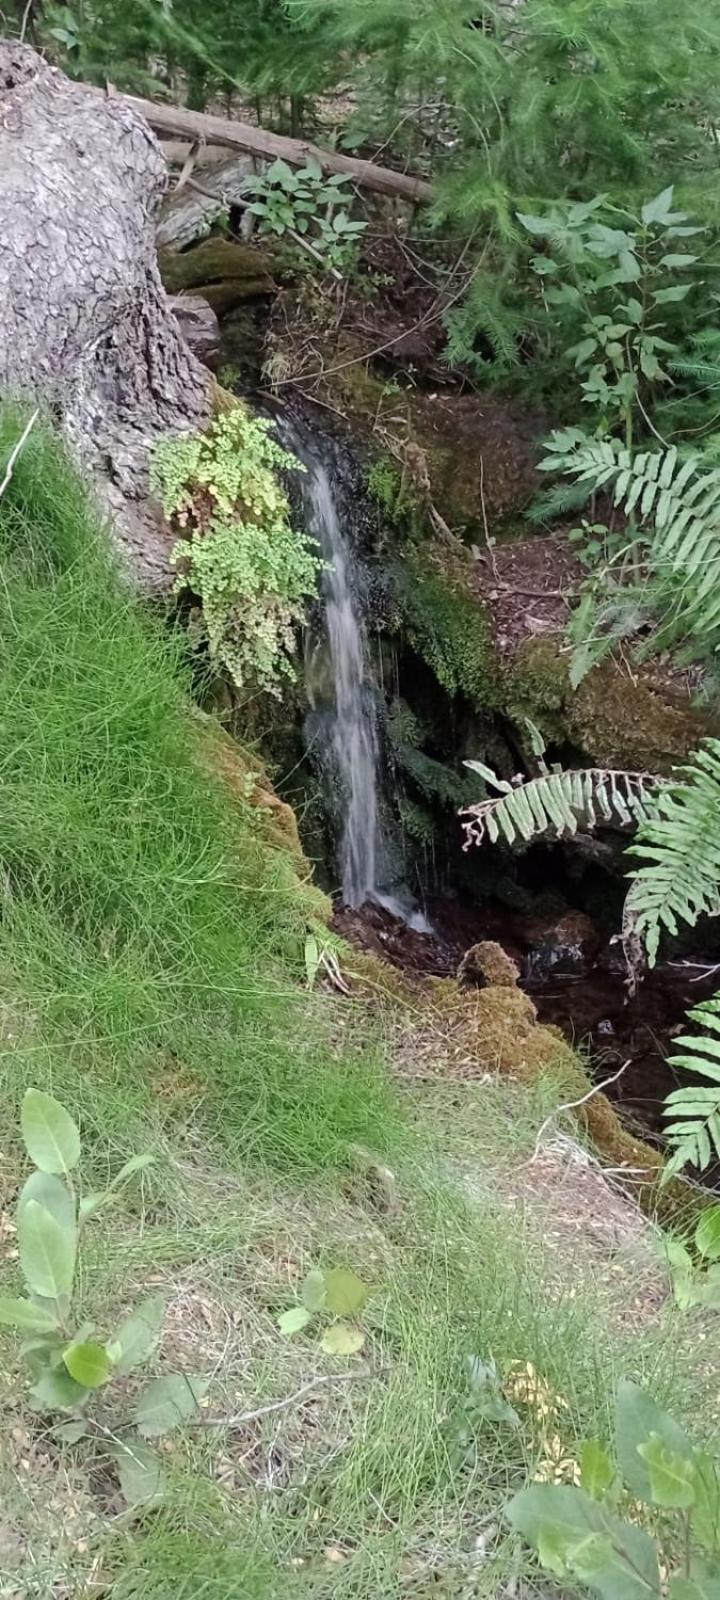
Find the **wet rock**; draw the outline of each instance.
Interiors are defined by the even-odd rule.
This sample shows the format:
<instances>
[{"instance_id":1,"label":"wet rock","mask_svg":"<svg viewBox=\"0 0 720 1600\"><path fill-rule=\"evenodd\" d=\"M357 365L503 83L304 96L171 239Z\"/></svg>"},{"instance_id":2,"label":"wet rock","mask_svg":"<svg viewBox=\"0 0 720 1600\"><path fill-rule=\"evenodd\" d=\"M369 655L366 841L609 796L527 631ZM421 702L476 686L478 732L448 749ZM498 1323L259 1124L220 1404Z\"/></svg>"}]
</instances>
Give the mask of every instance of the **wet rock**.
<instances>
[{"instance_id":1,"label":"wet rock","mask_svg":"<svg viewBox=\"0 0 720 1600\"><path fill-rule=\"evenodd\" d=\"M542 982L553 976L582 976L587 974L597 959L601 944L601 938L592 920L583 912L571 911L552 921L528 926L527 933L529 947L523 966L523 977L530 982Z\"/></svg>"},{"instance_id":2,"label":"wet rock","mask_svg":"<svg viewBox=\"0 0 720 1600\"><path fill-rule=\"evenodd\" d=\"M472 946L465 953L457 969L457 983L462 988L476 987L481 989L491 986L506 988L516 987L520 976L519 968L496 941L482 941Z\"/></svg>"}]
</instances>

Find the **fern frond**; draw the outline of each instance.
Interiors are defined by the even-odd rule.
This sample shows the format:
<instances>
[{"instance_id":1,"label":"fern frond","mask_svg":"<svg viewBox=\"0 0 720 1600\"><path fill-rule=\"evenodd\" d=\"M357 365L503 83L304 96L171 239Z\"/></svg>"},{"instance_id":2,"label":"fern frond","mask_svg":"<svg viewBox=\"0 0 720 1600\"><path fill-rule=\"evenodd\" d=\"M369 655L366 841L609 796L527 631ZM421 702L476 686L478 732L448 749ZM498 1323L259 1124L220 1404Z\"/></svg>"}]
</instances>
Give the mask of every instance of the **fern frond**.
<instances>
[{"instance_id":1,"label":"fern frond","mask_svg":"<svg viewBox=\"0 0 720 1600\"><path fill-rule=\"evenodd\" d=\"M688 1014L688 1020L697 1024L704 1032L697 1035L682 1036L676 1040L677 1045L684 1047L683 1053L669 1057L669 1065L709 1079L714 1087L708 1088L695 1084L675 1090L667 1097L663 1115L670 1120L666 1132L667 1142L673 1153L663 1175L663 1183L690 1164L703 1172L715 1158L720 1160L720 1037L720 994L694 1007Z\"/></svg>"},{"instance_id":2,"label":"fern frond","mask_svg":"<svg viewBox=\"0 0 720 1600\"><path fill-rule=\"evenodd\" d=\"M576 443L571 432L552 435L543 470L558 470L595 489L613 487L615 504L647 530L645 556L649 570L659 582L659 597L666 609L657 633L657 642L664 645L690 636L696 646L712 651L720 647L720 468L707 469L698 455L681 458L675 445L664 451L643 451L633 455L615 439Z\"/></svg>"},{"instance_id":3,"label":"fern frond","mask_svg":"<svg viewBox=\"0 0 720 1600\"><path fill-rule=\"evenodd\" d=\"M465 836L465 849L482 844L486 836L494 843L501 839L510 845L549 833L559 838L575 834L579 827L590 828L600 825L625 827L650 814L657 779L648 774L599 768L548 772L530 780L510 783L497 778L491 769L478 762L465 762L501 793L461 811Z\"/></svg>"},{"instance_id":4,"label":"fern frond","mask_svg":"<svg viewBox=\"0 0 720 1600\"><path fill-rule=\"evenodd\" d=\"M677 934L679 921L694 925L701 914L720 915L720 740L709 738L692 758L692 763L680 769L680 780L664 786L656 794L653 810L644 820L633 853L647 863L635 870L624 913L625 934L637 934L645 944L651 966L655 961L662 929Z\"/></svg>"}]
</instances>

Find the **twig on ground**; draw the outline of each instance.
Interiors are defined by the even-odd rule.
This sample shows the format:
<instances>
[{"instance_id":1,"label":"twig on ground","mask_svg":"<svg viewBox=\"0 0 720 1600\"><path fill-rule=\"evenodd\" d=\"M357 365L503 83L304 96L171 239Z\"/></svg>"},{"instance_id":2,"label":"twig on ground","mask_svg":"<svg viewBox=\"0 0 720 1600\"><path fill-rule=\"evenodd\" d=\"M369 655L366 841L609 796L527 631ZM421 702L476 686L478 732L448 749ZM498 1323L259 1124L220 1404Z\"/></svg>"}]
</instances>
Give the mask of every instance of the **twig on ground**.
<instances>
[{"instance_id":1,"label":"twig on ground","mask_svg":"<svg viewBox=\"0 0 720 1600\"><path fill-rule=\"evenodd\" d=\"M313 1379L286 1398L229 1418L219 1417L210 1418L202 1417L193 1422L190 1426L236 1429L258 1419L293 1407L308 1395L318 1388L339 1383L367 1381L382 1374L387 1369L381 1368L371 1370L366 1368L361 1371L356 1371L340 1374L321 1375Z\"/></svg>"},{"instance_id":2,"label":"twig on ground","mask_svg":"<svg viewBox=\"0 0 720 1600\"><path fill-rule=\"evenodd\" d=\"M557 1117L566 1112L572 1111L584 1105L592 1098L603 1091L617 1081L622 1075L630 1064L629 1058L616 1073L599 1084L595 1085L582 1097L578 1100L560 1105L546 1118L538 1131L535 1147L530 1161L531 1165L537 1158L541 1150L543 1135Z\"/></svg>"},{"instance_id":3,"label":"twig on ground","mask_svg":"<svg viewBox=\"0 0 720 1600\"><path fill-rule=\"evenodd\" d=\"M0 496L1 498L12 478L15 464L39 415L37 408L31 416L22 433L12 450L6 468L4 477L0 487Z\"/></svg>"}]
</instances>

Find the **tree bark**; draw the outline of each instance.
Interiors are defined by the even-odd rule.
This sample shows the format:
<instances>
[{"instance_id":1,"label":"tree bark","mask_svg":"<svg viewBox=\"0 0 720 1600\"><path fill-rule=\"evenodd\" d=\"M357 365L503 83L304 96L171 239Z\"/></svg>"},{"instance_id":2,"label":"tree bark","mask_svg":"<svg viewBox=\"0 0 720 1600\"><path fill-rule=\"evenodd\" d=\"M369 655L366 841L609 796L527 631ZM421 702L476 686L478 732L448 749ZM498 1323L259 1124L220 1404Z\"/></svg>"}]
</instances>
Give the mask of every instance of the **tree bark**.
<instances>
[{"instance_id":1,"label":"tree bark","mask_svg":"<svg viewBox=\"0 0 720 1600\"><path fill-rule=\"evenodd\" d=\"M126 563L142 587L156 591L170 584L169 534L159 509L148 500L148 459L153 440L164 433L201 427L209 417L211 379L183 339L159 279L155 246L155 220L166 181L165 159L139 111L123 97L98 95L48 66L30 47L3 40L0 51L0 389L37 396L57 415L75 456L95 482Z\"/></svg>"},{"instance_id":2,"label":"tree bark","mask_svg":"<svg viewBox=\"0 0 720 1600\"><path fill-rule=\"evenodd\" d=\"M249 152L267 160L282 159L292 165L303 165L312 157L327 174L347 174L359 186L413 203L429 202L433 195L432 185L420 178L305 141L276 134L252 125L167 104L159 104L132 96L123 96L124 101L142 115L155 131L162 136L209 143Z\"/></svg>"}]
</instances>

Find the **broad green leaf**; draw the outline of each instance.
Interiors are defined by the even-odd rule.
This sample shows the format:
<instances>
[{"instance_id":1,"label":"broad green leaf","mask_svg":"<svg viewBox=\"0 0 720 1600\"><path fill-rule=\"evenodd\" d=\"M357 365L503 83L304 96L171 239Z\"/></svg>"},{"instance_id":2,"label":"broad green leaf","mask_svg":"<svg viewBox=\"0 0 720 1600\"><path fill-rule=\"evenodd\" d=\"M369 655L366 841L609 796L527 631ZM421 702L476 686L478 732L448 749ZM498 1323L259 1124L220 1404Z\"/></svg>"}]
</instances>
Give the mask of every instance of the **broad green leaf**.
<instances>
[{"instance_id":1,"label":"broad green leaf","mask_svg":"<svg viewBox=\"0 0 720 1600\"><path fill-rule=\"evenodd\" d=\"M319 1311L326 1303L326 1283L325 1274L319 1269L314 1268L309 1271L302 1285L301 1296L304 1306L312 1313Z\"/></svg>"},{"instance_id":2,"label":"broad green leaf","mask_svg":"<svg viewBox=\"0 0 720 1600\"><path fill-rule=\"evenodd\" d=\"M563 1577L568 1573L588 1584L606 1600L648 1600L661 1594L656 1550L653 1540L639 1527L625 1523L579 1489L564 1486L535 1485L520 1492L509 1504L506 1514L511 1524L538 1552L558 1576Z\"/></svg>"},{"instance_id":3,"label":"broad green leaf","mask_svg":"<svg viewBox=\"0 0 720 1600\"><path fill-rule=\"evenodd\" d=\"M661 260L660 265L671 269L682 268L693 264L699 259L696 255L684 253L672 253L664 256Z\"/></svg>"},{"instance_id":4,"label":"broad green leaf","mask_svg":"<svg viewBox=\"0 0 720 1600\"><path fill-rule=\"evenodd\" d=\"M63 1361L67 1370L76 1382L89 1389L101 1387L107 1380L110 1374L110 1362L105 1347L94 1341L84 1343L73 1343L67 1347L63 1353Z\"/></svg>"},{"instance_id":5,"label":"broad green leaf","mask_svg":"<svg viewBox=\"0 0 720 1600\"><path fill-rule=\"evenodd\" d=\"M62 1229L69 1233L74 1232L76 1224L75 1202L66 1184L61 1177L37 1170L31 1173L27 1179L21 1191L18 1203L18 1217L29 1200L35 1201L51 1214Z\"/></svg>"},{"instance_id":6,"label":"broad green leaf","mask_svg":"<svg viewBox=\"0 0 720 1600\"><path fill-rule=\"evenodd\" d=\"M278 1317L277 1324L280 1332L286 1337L290 1337L305 1328L311 1320L311 1311L302 1304L289 1309Z\"/></svg>"},{"instance_id":7,"label":"broad green leaf","mask_svg":"<svg viewBox=\"0 0 720 1600\"><path fill-rule=\"evenodd\" d=\"M56 1425L52 1431L53 1438L57 1439L64 1443L73 1444L77 1443L80 1439L88 1436L90 1430L86 1422L79 1419Z\"/></svg>"},{"instance_id":8,"label":"broad green leaf","mask_svg":"<svg viewBox=\"0 0 720 1600\"><path fill-rule=\"evenodd\" d=\"M693 1560L691 1564L691 1577L677 1576L671 1579L668 1593L670 1600L720 1600L720 1572L717 1567L710 1568L703 1561Z\"/></svg>"},{"instance_id":9,"label":"broad green leaf","mask_svg":"<svg viewBox=\"0 0 720 1600\"><path fill-rule=\"evenodd\" d=\"M38 1333L51 1332L57 1328L57 1318L51 1309L47 1309L29 1300L0 1297L0 1324Z\"/></svg>"},{"instance_id":10,"label":"broad green leaf","mask_svg":"<svg viewBox=\"0 0 720 1600\"><path fill-rule=\"evenodd\" d=\"M695 1481L696 1495L693 1516L693 1534L700 1548L714 1554L720 1545L720 1478L717 1464L711 1456L701 1451L695 1451Z\"/></svg>"},{"instance_id":11,"label":"broad green leaf","mask_svg":"<svg viewBox=\"0 0 720 1600\"><path fill-rule=\"evenodd\" d=\"M31 1388L30 1393L33 1399L33 1410L73 1410L87 1399L88 1391L74 1380L68 1372L61 1370L46 1370Z\"/></svg>"},{"instance_id":12,"label":"broad green leaf","mask_svg":"<svg viewBox=\"0 0 720 1600\"><path fill-rule=\"evenodd\" d=\"M333 1314L339 1316L355 1315L362 1308L369 1296L370 1290L351 1269L334 1268L325 1273L325 1285L326 1291L325 1306Z\"/></svg>"},{"instance_id":13,"label":"broad green leaf","mask_svg":"<svg viewBox=\"0 0 720 1600\"><path fill-rule=\"evenodd\" d=\"M321 1347L326 1353L336 1355L350 1355L358 1353L364 1346L364 1335L361 1329L344 1322L337 1322L324 1331L321 1341Z\"/></svg>"},{"instance_id":14,"label":"broad green leaf","mask_svg":"<svg viewBox=\"0 0 720 1600\"><path fill-rule=\"evenodd\" d=\"M80 1138L77 1126L63 1105L53 1097L37 1089L28 1089L23 1099L21 1115L22 1135L29 1157L40 1170L47 1173L66 1174L76 1166L80 1155Z\"/></svg>"},{"instance_id":15,"label":"broad green leaf","mask_svg":"<svg viewBox=\"0 0 720 1600\"><path fill-rule=\"evenodd\" d=\"M75 1234L62 1228L52 1214L32 1199L23 1207L18 1216L18 1236L21 1268L26 1281L32 1291L43 1298L55 1300L71 1293L75 1260Z\"/></svg>"},{"instance_id":16,"label":"broad green leaf","mask_svg":"<svg viewBox=\"0 0 720 1600\"><path fill-rule=\"evenodd\" d=\"M155 1503L162 1498L165 1486L161 1463L155 1451L140 1440L130 1440L126 1442L117 1442L112 1445L109 1452L116 1465L122 1493L127 1505L133 1507Z\"/></svg>"},{"instance_id":17,"label":"broad green leaf","mask_svg":"<svg viewBox=\"0 0 720 1600\"><path fill-rule=\"evenodd\" d=\"M710 1266L707 1271L696 1275L692 1287L692 1304L701 1305L712 1308L720 1307L720 1265L716 1263Z\"/></svg>"},{"instance_id":18,"label":"broad green leaf","mask_svg":"<svg viewBox=\"0 0 720 1600\"><path fill-rule=\"evenodd\" d=\"M656 1434L647 1442L638 1446L638 1453L647 1465L650 1480L652 1504L665 1508L688 1509L694 1505L696 1496L695 1483L695 1466L692 1457L683 1456L667 1448Z\"/></svg>"},{"instance_id":19,"label":"broad green leaf","mask_svg":"<svg viewBox=\"0 0 720 1600\"><path fill-rule=\"evenodd\" d=\"M596 1441L589 1441L583 1446L580 1454L581 1488L594 1500L601 1501L612 1487L615 1480L615 1468L606 1450Z\"/></svg>"},{"instance_id":20,"label":"broad green leaf","mask_svg":"<svg viewBox=\"0 0 720 1600\"><path fill-rule=\"evenodd\" d=\"M649 1468L639 1453L639 1446L647 1443L655 1434L669 1450L683 1457L691 1457L693 1452L691 1443L679 1425L666 1413L638 1385L624 1380L619 1386L616 1403L616 1446L619 1467L624 1481L636 1497L650 1504L653 1499Z\"/></svg>"},{"instance_id":21,"label":"broad green leaf","mask_svg":"<svg viewBox=\"0 0 720 1600\"><path fill-rule=\"evenodd\" d=\"M517 213L518 220L527 231L533 235L537 236L546 237L549 230L550 219L547 217L540 217L529 214Z\"/></svg>"},{"instance_id":22,"label":"broad green leaf","mask_svg":"<svg viewBox=\"0 0 720 1600\"><path fill-rule=\"evenodd\" d=\"M534 271L541 277L557 273L558 269L558 263L551 258L545 255L537 255L531 258L531 265Z\"/></svg>"},{"instance_id":23,"label":"broad green leaf","mask_svg":"<svg viewBox=\"0 0 720 1600\"><path fill-rule=\"evenodd\" d=\"M162 1329L166 1308L166 1302L162 1295L146 1298L122 1323L108 1349L108 1353L113 1366L119 1374L124 1375L150 1357L157 1343Z\"/></svg>"},{"instance_id":24,"label":"broad green leaf","mask_svg":"<svg viewBox=\"0 0 720 1600\"><path fill-rule=\"evenodd\" d=\"M642 208L641 215L642 222L646 226L653 223L668 224L672 218L673 185L671 185L651 200L645 203Z\"/></svg>"},{"instance_id":25,"label":"broad green leaf","mask_svg":"<svg viewBox=\"0 0 720 1600\"><path fill-rule=\"evenodd\" d=\"M655 291L653 298L653 303L657 306L681 301L685 299L693 287L692 283L677 285Z\"/></svg>"},{"instance_id":26,"label":"broad green leaf","mask_svg":"<svg viewBox=\"0 0 720 1600\"><path fill-rule=\"evenodd\" d=\"M135 1410L135 1420L140 1434L146 1438L156 1437L168 1433L194 1415L208 1388L208 1380L182 1375L174 1375L154 1380L138 1399Z\"/></svg>"},{"instance_id":27,"label":"broad green leaf","mask_svg":"<svg viewBox=\"0 0 720 1600\"><path fill-rule=\"evenodd\" d=\"M720 1261L720 1206L713 1206L703 1212L697 1224L695 1235L696 1247L702 1256L712 1261Z\"/></svg>"}]
</instances>

